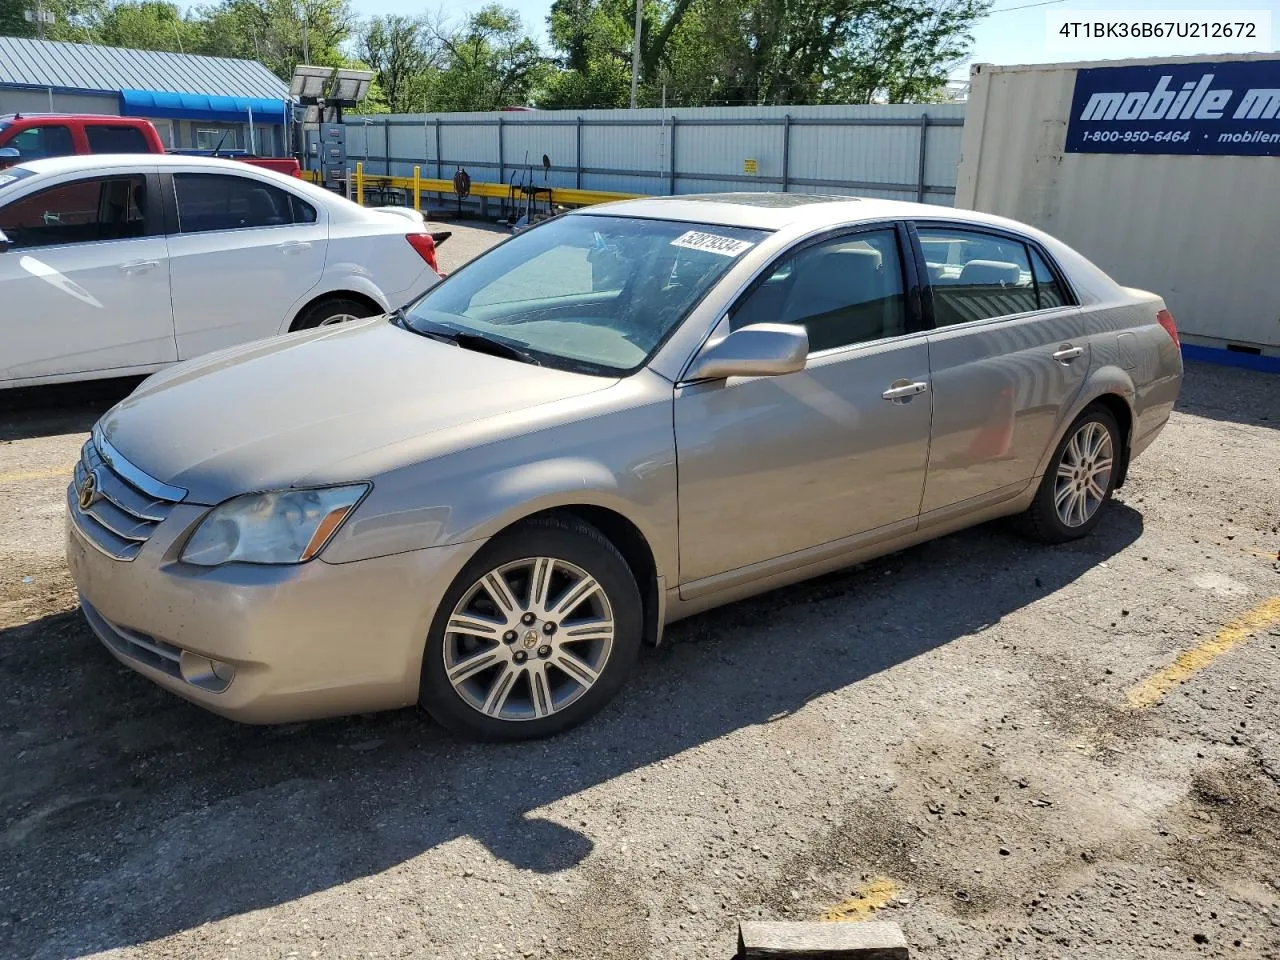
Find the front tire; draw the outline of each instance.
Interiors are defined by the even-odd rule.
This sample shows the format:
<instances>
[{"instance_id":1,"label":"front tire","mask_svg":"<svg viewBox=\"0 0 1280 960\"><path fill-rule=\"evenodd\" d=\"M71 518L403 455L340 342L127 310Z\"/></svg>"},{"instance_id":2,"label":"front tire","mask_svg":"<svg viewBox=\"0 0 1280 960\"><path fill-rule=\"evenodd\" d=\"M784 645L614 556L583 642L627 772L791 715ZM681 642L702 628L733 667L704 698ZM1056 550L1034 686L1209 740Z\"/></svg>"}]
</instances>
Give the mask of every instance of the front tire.
<instances>
[{"instance_id":1,"label":"front tire","mask_svg":"<svg viewBox=\"0 0 1280 960\"><path fill-rule=\"evenodd\" d=\"M1087 409L1072 423L1055 451L1031 506L1025 514L1026 528L1034 537L1048 543L1063 543L1085 537L1099 524L1120 476L1122 445L1121 432L1115 418L1105 407L1095 406Z\"/></svg>"},{"instance_id":2,"label":"front tire","mask_svg":"<svg viewBox=\"0 0 1280 960\"><path fill-rule=\"evenodd\" d=\"M491 541L469 562L446 593L435 618L425 647L419 701L432 717L457 736L492 741L530 740L561 732L591 717L614 696L634 667L641 643L643 622L641 595L631 570L617 549L595 528L572 519L546 518L524 522Z\"/></svg>"}]
</instances>

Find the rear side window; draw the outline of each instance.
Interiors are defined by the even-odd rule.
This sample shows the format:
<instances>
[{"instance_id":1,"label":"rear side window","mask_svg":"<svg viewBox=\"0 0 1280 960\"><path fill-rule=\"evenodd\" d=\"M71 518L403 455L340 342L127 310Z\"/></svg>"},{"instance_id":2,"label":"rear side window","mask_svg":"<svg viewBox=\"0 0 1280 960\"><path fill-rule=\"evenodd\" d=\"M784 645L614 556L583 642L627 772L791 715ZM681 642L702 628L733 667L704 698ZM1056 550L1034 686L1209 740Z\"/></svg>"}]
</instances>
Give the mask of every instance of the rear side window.
<instances>
[{"instance_id":1,"label":"rear side window","mask_svg":"<svg viewBox=\"0 0 1280 960\"><path fill-rule=\"evenodd\" d=\"M148 140L139 129L129 126L113 126L89 124L84 127L91 153L152 153Z\"/></svg>"},{"instance_id":2,"label":"rear side window","mask_svg":"<svg viewBox=\"0 0 1280 960\"><path fill-rule=\"evenodd\" d=\"M301 222L315 222L315 210L289 193L259 180L219 174L184 174L174 175L178 210L179 228L182 233L192 233L277 226Z\"/></svg>"},{"instance_id":3,"label":"rear side window","mask_svg":"<svg viewBox=\"0 0 1280 960\"><path fill-rule=\"evenodd\" d=\"M75 151L71 130L63 125L46 125L27 128L13 137L4 145L18 150L23 161L51 157L74 155Z\"/></svg>"},{"instance_id":4,"label":"rear side window","mask_svg":"<svg viewBox=\"0 0 1280 960\"><path fill-rule=\"evenodd\" d=\"M797 324L804 326L809 338L811 353L900 335L906 332L906 304L895 230L885 229L838 238L809 246L779 264L731 315L732 329L763 322Z\"/></svg>"},{"instance_id":5,"label":"rear side window","mask_svg":"<svg viewBox=\"0 0 1280 960\"><path fill-rule=\"evenodd\" d=\"M142 236L146 233L144 220L147 198L145 176L130 176L82 180L49 188L0 207L0 228L15 246L23 248L129 239Z\"/></svg>"},{"instance_id":6,"label":"rear side window","mask_svg":"<svg viewBox=\"0 0 1280 960\"><path fill-rule=\"evenodd\" d=\"M1036 287L1027 248L1022 242L981 232L947 228L919 227L919 237L932 287L935 324L940 327L1039 310Z\"/></svg>"}]
</instances>

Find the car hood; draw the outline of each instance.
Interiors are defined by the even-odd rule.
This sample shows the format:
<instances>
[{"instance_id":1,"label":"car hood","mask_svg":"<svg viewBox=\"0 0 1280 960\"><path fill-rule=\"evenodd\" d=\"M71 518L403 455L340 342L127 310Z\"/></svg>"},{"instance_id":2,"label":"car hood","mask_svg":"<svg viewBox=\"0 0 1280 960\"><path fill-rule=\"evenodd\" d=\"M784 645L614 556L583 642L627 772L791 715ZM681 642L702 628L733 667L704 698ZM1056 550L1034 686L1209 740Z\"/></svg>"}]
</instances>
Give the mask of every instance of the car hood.
<instances>
[{"instance_id":1,"label":"car hood","mask_svg":"<svg viewBox=\"0 0 1280 960\"><path fill-rule=\"evenodd\" d=\"M380 317L247 345L185 363L152 377L102 419L102 431L119 454L156 479L188 490L187 501L211 505L240 493L306 484L362 480L429 455L428 451L466 444L469 425L590 394L617 384L616 380L550 369L466 350L406 331Z\"/></svg>"}]
</instances>

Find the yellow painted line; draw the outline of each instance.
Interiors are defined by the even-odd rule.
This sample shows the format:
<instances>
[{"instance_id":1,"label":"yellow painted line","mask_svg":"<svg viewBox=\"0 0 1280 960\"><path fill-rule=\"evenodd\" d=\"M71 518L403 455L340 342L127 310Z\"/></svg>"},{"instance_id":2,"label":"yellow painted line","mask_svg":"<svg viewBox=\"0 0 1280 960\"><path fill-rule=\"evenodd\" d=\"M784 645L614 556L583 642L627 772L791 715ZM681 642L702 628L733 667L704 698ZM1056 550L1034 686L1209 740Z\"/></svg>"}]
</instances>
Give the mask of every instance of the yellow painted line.
<instances>
[{"instance_id":1,"label":"yellow painted line","mask_svg":"<svg viewBox=\"0 0 1280 960\"><path fill-rule=\"evenodd\" d=\"M0 473L0 483L13 483L32 480L48 479L62 477L70 477L74 470L74 466L61 467L35 471Z\"/></svg>"},{"instance_id":2,"label":"yellow painted line","mask_svg":"<svg viewBox=\"0 0 1280 960\"><path fill-rule=\"evenodd\" d=\"M1131 688L1128 695L1129 705L1136 710L1149 707L1171 690L1187 680L1258 631L1280 623L1280 596L1275 596L1227 624L1210 639L1192 649L1183 652L1168 666Z\"/></svg>"},{"instance_id":3,"label":"yellow painted line","mask_svg":"<svg viewBox=\"0 0 1280 960\"><path fill-rule=\"evenodd\" d=\"M896 898L900 891L898 884L890 878L877 877L861 885L851 897L823 912L818 919L828 922L852 922L865 921Z\"/></svg>"}]
</instances>

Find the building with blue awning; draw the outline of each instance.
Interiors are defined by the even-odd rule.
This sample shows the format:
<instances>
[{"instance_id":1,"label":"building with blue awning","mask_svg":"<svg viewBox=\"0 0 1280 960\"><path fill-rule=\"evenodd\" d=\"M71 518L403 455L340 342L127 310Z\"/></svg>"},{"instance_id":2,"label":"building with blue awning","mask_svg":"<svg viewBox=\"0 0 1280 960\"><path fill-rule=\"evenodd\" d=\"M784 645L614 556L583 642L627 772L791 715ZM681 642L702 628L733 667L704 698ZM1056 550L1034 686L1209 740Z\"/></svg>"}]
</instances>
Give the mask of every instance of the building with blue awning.
<instances>
[{"instance_id":1,"label":"building with blue awning","mask_svg":"<svg viewBox=\"0 0 1280 960\"><path fill-rule=\"evenodd\" d=\"M293 119L288 85L256 61L8 37L0 37L0 114L48 112L105 114L143 117L153 121L166 145L175 150L205 150L248 151L269 157L291 153L288 126Z\"/></svg>"}]
</instances>

